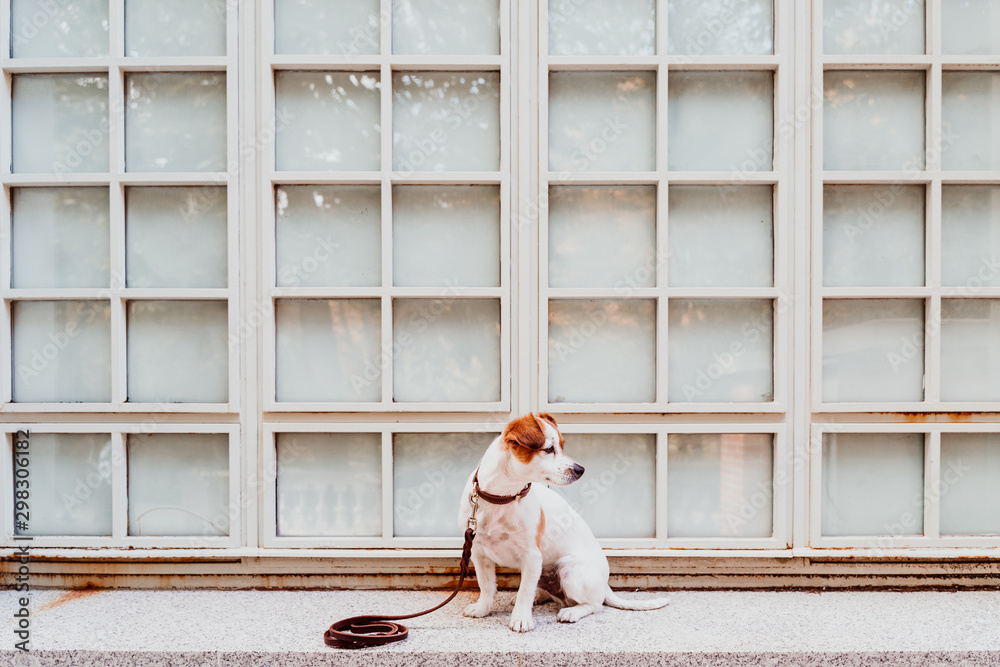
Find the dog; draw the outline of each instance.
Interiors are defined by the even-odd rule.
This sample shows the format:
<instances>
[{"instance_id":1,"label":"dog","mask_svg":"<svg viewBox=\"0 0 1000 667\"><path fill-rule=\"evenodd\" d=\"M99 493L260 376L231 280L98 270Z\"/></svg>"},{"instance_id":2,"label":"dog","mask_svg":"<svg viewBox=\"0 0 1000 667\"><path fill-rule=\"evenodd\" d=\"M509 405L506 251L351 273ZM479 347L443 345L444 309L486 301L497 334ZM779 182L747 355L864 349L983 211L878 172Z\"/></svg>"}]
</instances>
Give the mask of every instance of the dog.
<instances>
[{"instance_id":1,"label":"dog","mask_svg":"<svg viewBox=\"0 0 1000 667\"><path fill-rule=\"evenodd\" d=\"M585 469L564 453L564 440L553 417L545 413L527 415L511 421L486 451L477 470L470 475L464 490L459 516L461 526L477 529L471 555L480 589L479 599L464 610L464 616L482 618L492 613L496 589L496 565L519 569L522 576L508 626L515 632L527 632L535 627L531 609L534 603L552 600L560 604L557 621L572 623L601 610L603 604L625 610L649 610L664 607L669 601L665 598L629 602L613 592L609 585L609 567L607 559L589 527L561 496L545 485L565 486L582 477ZM474 501L476 505L475 521L471 522Z\"/></svg>"}]
</instances>

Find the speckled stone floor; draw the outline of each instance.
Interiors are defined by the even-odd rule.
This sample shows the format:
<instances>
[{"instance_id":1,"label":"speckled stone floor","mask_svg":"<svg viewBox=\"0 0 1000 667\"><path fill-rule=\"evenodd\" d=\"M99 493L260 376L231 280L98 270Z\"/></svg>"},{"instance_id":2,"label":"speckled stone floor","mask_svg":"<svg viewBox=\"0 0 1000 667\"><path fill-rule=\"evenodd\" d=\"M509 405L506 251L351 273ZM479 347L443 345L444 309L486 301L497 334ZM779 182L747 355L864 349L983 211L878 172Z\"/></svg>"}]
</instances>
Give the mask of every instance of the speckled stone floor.
<instances>
[{"instance_id":1,"label":"speckled stone floor","mask_svg":"<svg viewBox=\"0 0 1000 667\"><path fill-rule=\"evenodd\" d=\"M683 591L668 593L672 603L661 611L635 612L607 609L574 625L557 623L554 604L535 607L536 630L519 636L505 627L514 593L500 592L496 613L484 619L463 618L461 611L475 596L466 592L450 605L430 615L409 621L410 638L387 647L349 651L327 648L321 634L333 620L365 613L404 613L429 608L447 595L437 591L150 591L128 590L77 591L41 590L33 593L30 605L30 653L14 650L18 593L5 589L0 594L5 639L0 647L0 666L116 666L310 667L314 665L582 665L726 665L778 667L784 665L925 665L1000 666L1000 591L928 592L835 592ZM651 594L622 592L639 598Z\"/></svg>"}]
</instances>

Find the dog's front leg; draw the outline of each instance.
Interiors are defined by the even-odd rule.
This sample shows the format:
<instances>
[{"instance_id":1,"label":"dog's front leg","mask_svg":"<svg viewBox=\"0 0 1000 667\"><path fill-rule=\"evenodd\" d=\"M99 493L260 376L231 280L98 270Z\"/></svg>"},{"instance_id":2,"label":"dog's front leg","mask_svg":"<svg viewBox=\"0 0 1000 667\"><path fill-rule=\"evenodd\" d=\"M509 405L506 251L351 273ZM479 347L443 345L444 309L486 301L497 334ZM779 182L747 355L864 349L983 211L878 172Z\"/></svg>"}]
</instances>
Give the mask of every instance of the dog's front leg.
<instances>
[{"instance_id":1,"label":"dog's front leg","mask_svg":"<svg viewBox=\"0 0 1000 667\"><path fill-rule=\"evenodd\" d=\"M471 556L480 590L480 595L477 602L469 605L463 610L463 615L477 618L484 617L491 613L497 588L496 584L495 563L481 551L474 547Z\"/></svg>"},{"instance_id":2,"label":"dog's front leg","mask_svg":"<svg viewBox=\"0 0 1000 667\"><path fill-rule=\"evenodd\" d=\"M542 558L541 551L528 551L522 559L521 566L520 582L513 610L510 619L509 628L516 632L527 632L534 628L534 622L532 616L532 606L534 602L535 593L542 569Z\"/></svg>"}]
</instances>

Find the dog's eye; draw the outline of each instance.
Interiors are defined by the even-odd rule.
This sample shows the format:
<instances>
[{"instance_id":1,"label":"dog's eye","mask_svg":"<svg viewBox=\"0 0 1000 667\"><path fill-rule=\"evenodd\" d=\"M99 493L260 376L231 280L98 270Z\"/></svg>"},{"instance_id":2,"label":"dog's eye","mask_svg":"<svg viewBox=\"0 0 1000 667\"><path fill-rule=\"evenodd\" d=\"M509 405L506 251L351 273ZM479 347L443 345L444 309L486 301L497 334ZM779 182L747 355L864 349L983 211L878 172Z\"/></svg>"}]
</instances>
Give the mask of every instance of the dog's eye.
<instances>
[{"instance_id":1,"label":"dog's eye","mask_svg":"<svg viewBox=\"0 0 1000 667\"><path fill-rule=\"evenodd\" d=\"M543 450L545 453L550 454L554 453L555 449L554 445L549 447Z\"/></svg>"}]
</instances>

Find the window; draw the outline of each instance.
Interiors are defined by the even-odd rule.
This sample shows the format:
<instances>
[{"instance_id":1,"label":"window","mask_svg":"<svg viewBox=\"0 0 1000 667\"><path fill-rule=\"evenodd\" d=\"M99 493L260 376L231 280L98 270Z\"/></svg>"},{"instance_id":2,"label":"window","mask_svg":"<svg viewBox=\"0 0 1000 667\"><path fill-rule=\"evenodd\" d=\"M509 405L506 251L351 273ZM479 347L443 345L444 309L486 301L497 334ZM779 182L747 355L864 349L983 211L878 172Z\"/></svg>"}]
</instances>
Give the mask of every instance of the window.
<instances>
[{"instance_id":1,"label":"window","mask_svg":"<svg viewBox=\"0 0 1000 667\"><path fill-rule=\"evenodd\" d=\"M930 0L658 0L264 0L7 0L1 56L0 345L10 360L0 385L9 452L0 475L32 477L32 521L19 524L5 493L5 539L31 536L34 546L101 558L99 547L198 549L206 555L338 553L334 550L458 547L457 498L469 473L512 414L552 412L588 475L563 491L614 556L737 555L778 558L854 552L877 556L990 556L1000 543L1000 156L997 3ZM17 457L18 430L30 430L30 455Z\"/></svg>"}]
</instances>

